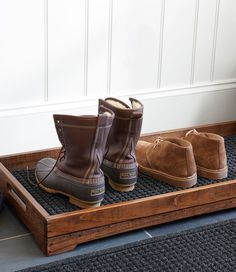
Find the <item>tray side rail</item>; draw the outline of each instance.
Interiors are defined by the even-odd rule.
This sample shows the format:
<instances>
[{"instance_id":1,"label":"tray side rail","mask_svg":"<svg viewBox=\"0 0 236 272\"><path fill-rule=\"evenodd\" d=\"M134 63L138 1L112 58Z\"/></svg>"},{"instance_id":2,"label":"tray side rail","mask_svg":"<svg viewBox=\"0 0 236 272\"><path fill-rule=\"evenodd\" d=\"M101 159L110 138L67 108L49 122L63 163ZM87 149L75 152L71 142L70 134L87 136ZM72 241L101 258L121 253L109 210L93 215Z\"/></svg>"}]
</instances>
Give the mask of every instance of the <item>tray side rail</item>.
<instances>
[{"instance_id":1,"label":"tray side rail","mask_svg":"<svg viewBox=\"0 0 236 272\"><path fill-rule=\"evenodd\" d=\"M45 238L47 234L47 219L49 215L38 203L30 194L9 172L3 165L4 164L0 163L0 189L3 193L7 203L10 207L15 213L23 222L32 233L36 241L40 247L45 253L46 250L46 242Z\"/></svg>"},{"instance_id":2,"label":"tray side rail","mask_svg":"<svg viewBox=\"0 0 236 272\"><path fill-rule=\"evenodd\" d=\"M91 208L52 216L48 219L47 232L47 237L53 237L76 231L80 231L126 221L165 213L202 205L210 204L219 201L230 199L236 197L236 180L228 181L208 185L165 194L143 198L136 200L129 201L103 206L96 208Z\"/></svg>"},{"instance_id":3,"label":"tray side rail","mask_svg":"<svg viewBox=\"0 0 236 272\"><path fill-rule=\"evenodd\" d=\"M234 198L225 200L203 205L169 212L151 216L129 220L126 221L93 228L54 237L48 238L47 243L47 254L48 256L72 250L76 248L79 244L114 235L143 228L161 224L173 221L195 216L209 213L232 208L236 207L236 197Z\"/></svg>"}]
</instances>

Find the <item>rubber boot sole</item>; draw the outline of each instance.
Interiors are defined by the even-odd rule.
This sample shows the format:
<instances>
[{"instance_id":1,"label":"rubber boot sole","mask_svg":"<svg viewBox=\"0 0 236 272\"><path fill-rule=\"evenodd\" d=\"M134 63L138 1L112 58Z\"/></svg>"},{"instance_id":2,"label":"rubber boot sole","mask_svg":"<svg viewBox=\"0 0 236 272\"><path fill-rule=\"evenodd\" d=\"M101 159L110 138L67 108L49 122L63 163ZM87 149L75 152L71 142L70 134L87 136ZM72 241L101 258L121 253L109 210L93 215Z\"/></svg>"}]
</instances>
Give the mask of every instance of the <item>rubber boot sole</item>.
<instances>
[{"instance_id":1,"label":"rubber boot sole","mask_svg":"<svg viewBox=\"0 0 236 272\"><path fill-rule=\"evenodd\" d=\"M197 165L197 174L201 177L215 179L222 179L227 177L228 172L228 168L227 166L221 169L214 170L205 168Z\"/></svg>"},{"instance_id":2,"label":"rubber boot sole","mask_svg":"<svg viewBox=\"0 0 236 272\"><path fill-rule=\"evenodd\" d=\"M119 184L116 182L112 180L107 176L108 180L108 181L110 185L115 191L124 192L129 192L134 190L135 186L136 183L135 183L131 185L124 185Z\"/></svg>"},{"instance_id":3,"label":"rubber boot sole","mask_svg":"<svg viewBox=\"0 0 236 272\"><path fill-rule=\"evenodd\" d=\"M44 190L45 191L52 194L61 194L67 196L69 198L69 202L80 208L84 209L85 208L90 208L99 207L101 204L102 200L98 202L91 202L83 201L71 195L61 191L46 187L46 186L39 182L36 175L35 175L37 182L38 186Z\"/></svg>"},{"instance_id":4,"label":"rubber boot sole","mask_svg":"<svg viewBox=\"0 0 236 272\"><path fill-rule=\"evenodd\" d=\"M166 173L148 168L147 168L140 165L138 167L140 172L144 173L148 175L165 183L167 183L173 186L178 187L185 188L189 188L193 186L197 183L197 175L196 173L191 176L185 177L179 177L170 175Z\"/></svg>"}]
</instances>

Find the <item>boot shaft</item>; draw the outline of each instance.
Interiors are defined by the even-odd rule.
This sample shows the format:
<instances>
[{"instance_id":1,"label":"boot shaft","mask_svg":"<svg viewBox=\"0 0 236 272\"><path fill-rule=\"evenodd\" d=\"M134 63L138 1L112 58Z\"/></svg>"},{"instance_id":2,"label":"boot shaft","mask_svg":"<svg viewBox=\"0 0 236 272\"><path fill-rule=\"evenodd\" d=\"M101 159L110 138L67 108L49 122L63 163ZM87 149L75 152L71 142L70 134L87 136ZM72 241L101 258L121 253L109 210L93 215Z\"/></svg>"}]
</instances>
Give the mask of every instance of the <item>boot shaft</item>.
<instances>
[{"instance_id":1,"label":"boot shaft","mask_svg":"<svg viewBox=\"0 0 236 272\"><path fill-rule=\"evenodd\" d=\"M107 151L105 157L107 160L117 163L131 163L135 162L135 147L140 136L141 129L142 123L143 109L143 105L137 100L130 98L132 108L131 108L123 102L118 100L114 98L107 98L104 100L99 100L99 105L103 105L104 107L108 108L113 111L115 115L112 126L110 130L109 135L107 141Z\"/></svg>"},{"instance_id":2,"label":"boot shaft","mask_svg":"<svg viewBox=\"0 0 236 272\"><path fill-rule=\"evenodd\" d=\"M114 114L111 111L101 108L98 116L87 115L81 116L59 115L54 115L54 121L59 140L64 148L65 152L64 156L58 161L57 166L60 170L76 177L82 177L86 179L91 178L97 178L103 175L100 168L104 154L105 146L109 131L112 124Z\"/></svg>"}]
</instances>

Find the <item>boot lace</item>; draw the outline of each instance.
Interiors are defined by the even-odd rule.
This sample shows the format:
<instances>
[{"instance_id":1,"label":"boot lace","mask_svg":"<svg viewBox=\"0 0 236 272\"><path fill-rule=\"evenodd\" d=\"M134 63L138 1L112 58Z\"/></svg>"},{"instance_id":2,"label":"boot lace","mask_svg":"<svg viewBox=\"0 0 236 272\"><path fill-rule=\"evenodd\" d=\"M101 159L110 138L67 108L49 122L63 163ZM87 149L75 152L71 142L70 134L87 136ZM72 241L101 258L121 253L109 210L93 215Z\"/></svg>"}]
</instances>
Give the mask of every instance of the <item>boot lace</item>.
<instances>
[{"instance_id":1,"label":"boot lace","mask_svg":"<svg viewBox=\"0 0 236 272\"><path fill-rule=\"evenodd\" d=\"M58 160L61 161L65 159L66 155L66 151L64 147L65 146L62 146L58 155Z\"/></svg>"},{"instance_id":2,"label":"boot lace","mask_svg":"<svg viewBox=\"0 0 236 272\"><path fill-rule=\"evenodd\" d=\"M60 150L56 160L51 170L47 173L43 179L35 184L30 178L29 173L29 168L27 165L27 179L30 184L36 187L38 186L51 174L58 162L59 161L64 160L66 151L64 147L62 146Z\"/></svg>"},{"instance_id":3,"label":"boot lace","mask_svg":"<svg viewBox=\"0 0 236 272\"><path fill-rule=\"evenodd\" d=\"M163 138L159 136L154 142L154 148L158 147L164 140Z\"/></svg>"}]
</instances>

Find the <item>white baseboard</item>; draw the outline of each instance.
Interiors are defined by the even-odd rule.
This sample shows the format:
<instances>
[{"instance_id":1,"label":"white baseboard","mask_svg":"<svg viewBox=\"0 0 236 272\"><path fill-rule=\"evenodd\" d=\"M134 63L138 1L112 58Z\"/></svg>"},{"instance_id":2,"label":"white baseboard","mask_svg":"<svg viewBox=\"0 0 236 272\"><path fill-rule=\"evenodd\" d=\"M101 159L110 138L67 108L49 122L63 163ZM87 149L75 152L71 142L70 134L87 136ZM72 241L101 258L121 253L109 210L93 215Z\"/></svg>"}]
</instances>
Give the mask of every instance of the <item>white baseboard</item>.
<instances>
[{"instance_id":1,"label":"white baseboard","mask_svg":"<svg viewBox=\"0 0 236 272\"><path fill-rule=\"evenodd\" d=\"M122 99L126 99L130 96L138 97L140 99L148 99L180 96L194 94L214 92L229 90L234 91L236 88L236 79L229 80L220 81L212 83L210 82L200 84L196 84L187 86L175 87L162 88L158 89L142 90L130 91L131 90L123 91L122 94L117 93L111 94L109 96L114 96ZM24 104L12 106L13 107L0 108L0 117L15 116L37 113L50 112L60 111L65 110L72 109L85 108L97 105L97 100L101 97L94 96L81 97L77 100L70 101L69 98L67 101L49 102L29 104Z\"/></svg>"},{"instance_id":2,"label":"white baseboard","mask_svg":"<svg viewBox=\"0 0 236 272\"><path fill-rule=\"evenodd\" d=\"M191 88L187 88L162 90L155 90L143 92L131 93L127 93L125 97L117 95L115 96L127 99L128 96L133 96L141 100L144 104L144 119L142 131L144 133L193 126L236 120L236 83L232 82L222 84L196 86ZM0 154L2 155L41 149L58 146L60 145L54 127L52 116L53 113L60 113L76 115L85 114L97 114L97 98L88 98L80 101L39 105L21 107L17 107L9 109L1 109L0 114L1 135L0 136Z\"/></svg>"}]
</instances>

